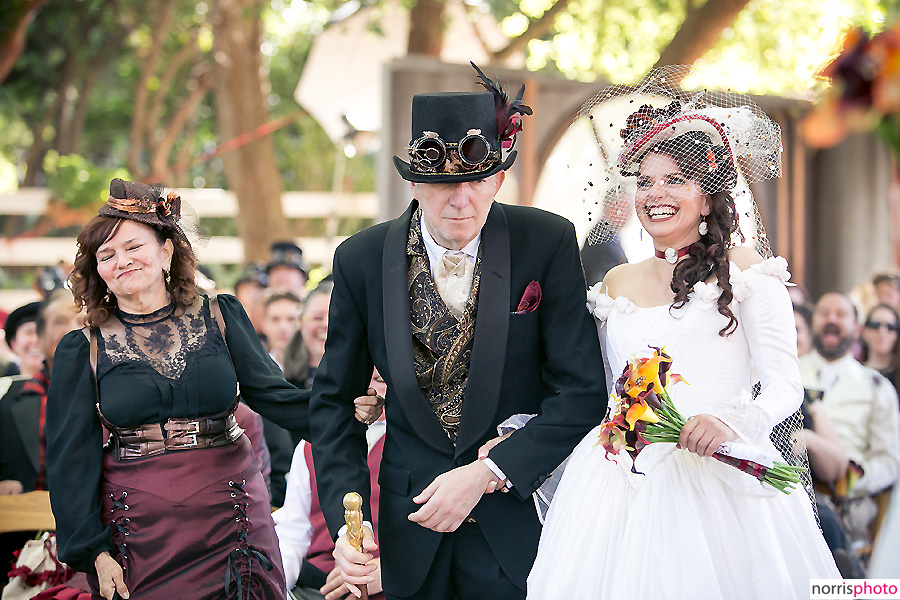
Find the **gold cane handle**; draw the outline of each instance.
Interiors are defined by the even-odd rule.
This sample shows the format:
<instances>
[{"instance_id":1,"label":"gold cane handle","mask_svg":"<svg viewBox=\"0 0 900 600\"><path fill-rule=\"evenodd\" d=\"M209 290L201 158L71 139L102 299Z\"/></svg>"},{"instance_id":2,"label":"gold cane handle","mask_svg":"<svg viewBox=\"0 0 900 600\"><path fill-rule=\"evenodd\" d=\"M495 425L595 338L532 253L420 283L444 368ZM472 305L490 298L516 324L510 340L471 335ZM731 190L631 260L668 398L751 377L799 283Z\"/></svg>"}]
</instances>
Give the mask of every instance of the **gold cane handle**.
<instances>
[{"instance_id":1,"label":"gold cane handle","mask_svg":"<svg viewBox=\"0 0 900 600\"><path fill-rule=\"evenodd\" d=\"M345 522L347 526L347 530L346 534L351 546L359 552L364 552L362 545L363 535L363 518L361 509L362 503L362 498L357 492L348 492L343 499L343 503L345 510ZM368 600L367 587L365 584L357 585L362 595L360 600Z\"/></svg>"}]
</instances>

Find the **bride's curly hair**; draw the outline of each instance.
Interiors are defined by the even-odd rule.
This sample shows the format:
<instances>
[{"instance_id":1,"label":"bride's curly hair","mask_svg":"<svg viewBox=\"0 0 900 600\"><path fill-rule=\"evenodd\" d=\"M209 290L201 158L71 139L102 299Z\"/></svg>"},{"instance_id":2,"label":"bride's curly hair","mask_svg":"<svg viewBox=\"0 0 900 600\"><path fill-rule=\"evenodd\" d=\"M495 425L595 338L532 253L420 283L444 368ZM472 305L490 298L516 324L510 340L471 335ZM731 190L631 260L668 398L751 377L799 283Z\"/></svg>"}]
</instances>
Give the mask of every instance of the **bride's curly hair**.
<instances>
[{"instance_id":1,"label":"bride's curly hair","mask_svg":"<svg viewBox=\"0 0 900 600\"><path fill-rule=\"evenodd\" d=\"M692 131L654 145L647 153L663 154L672 158L684 176L699 183L701 190L708 195L710 212L706 219L708 230L697 243L693 244L689 254L674 267L671 289L676 294L671 309L679 309L687 303L693 286L714 276L722 292L717 301L718 312L728 319L728 324L720 330L719 335L725 338L736 330L738 321L729 306L734 297L729 279L729 264L728 249L733 246L732 238L737 232L743 242L743 237L739 232L739 219L734 200L730 192L736 185L737 175L731 158L724 146L713 144L707 133Z\"/></svg>"}]
</instances>

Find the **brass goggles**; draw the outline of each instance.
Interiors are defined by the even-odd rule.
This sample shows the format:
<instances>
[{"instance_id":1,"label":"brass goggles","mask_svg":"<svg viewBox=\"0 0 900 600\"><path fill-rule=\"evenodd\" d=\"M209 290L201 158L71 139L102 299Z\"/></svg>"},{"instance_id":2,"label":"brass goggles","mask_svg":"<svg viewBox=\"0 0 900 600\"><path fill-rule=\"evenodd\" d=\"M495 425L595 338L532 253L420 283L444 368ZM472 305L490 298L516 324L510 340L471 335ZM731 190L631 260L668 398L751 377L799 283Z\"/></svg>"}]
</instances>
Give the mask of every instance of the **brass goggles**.
<instances>
[{"instance_id":1,"label":"brass goggles","mask_svg":"<svg viewBox=\"0 0 900 600\"><path fill-rule=\"evenodd\" d=\"M489 142L481 133L481 129L470 129L464 137L456 143L445 142L435 132L424 131L423 136L414 141L408 148L412 166L420 172L468 172L480 170L486 171L500 161L500 150L491 150Z\"/></svg>"}]
</instances>

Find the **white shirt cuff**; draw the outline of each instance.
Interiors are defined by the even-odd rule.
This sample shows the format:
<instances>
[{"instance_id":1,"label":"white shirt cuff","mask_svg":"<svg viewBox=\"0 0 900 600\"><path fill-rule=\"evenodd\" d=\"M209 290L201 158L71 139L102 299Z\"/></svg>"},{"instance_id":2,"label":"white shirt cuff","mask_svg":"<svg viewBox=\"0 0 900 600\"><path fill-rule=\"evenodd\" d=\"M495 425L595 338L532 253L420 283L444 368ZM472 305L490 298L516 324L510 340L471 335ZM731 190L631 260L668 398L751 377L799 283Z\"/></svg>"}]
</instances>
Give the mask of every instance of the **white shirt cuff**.
<instances>
[{"instance_id":1,"label":"white shirt cuff","mask_svg":"<svg viewBox=\"0 0 900 600\"><path fill-rule=\"evenodd\" d=\"M494 474L501 482L505 482L505 487L512 489L513 485L511 481L510 482L501 469L490 458L486 457L480 460L484 461L483 462Z\"/></svg>"}]
</instances>

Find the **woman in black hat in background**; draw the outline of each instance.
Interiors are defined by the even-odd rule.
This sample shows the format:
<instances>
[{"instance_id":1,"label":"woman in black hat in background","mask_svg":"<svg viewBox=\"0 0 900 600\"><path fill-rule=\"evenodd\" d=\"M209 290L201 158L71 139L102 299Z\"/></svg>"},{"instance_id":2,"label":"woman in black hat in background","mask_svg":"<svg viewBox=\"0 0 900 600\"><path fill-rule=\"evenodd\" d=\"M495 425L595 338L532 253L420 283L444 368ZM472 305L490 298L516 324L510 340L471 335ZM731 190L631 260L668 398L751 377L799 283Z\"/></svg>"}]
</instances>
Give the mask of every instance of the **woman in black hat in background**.
<instances>
[{"instance_id":1,"label":"woman in black hat in background","mask_svg":"<svg viewBox=\"0 0 900 600\"><path fill-rule=\"evenodd\" d=\"M59 344L49 392L47 422L48 468L61 560L88 573L95 597L206 598L285 598L285 584L265 486L249 442L234 419L237 383L243 398L254 410L308 439L307 393L291 386L263 349L250 322L237 300L228 294L211 299L199 293L194 281L195 256L180 224L180 198L173 193L163 196L161 187L112 180L108 202L81 231L71 283L77 304L86 310L86 328L69 333ZM102 447L103 425L112 435Z\"/></svg>"}]
</instances>

